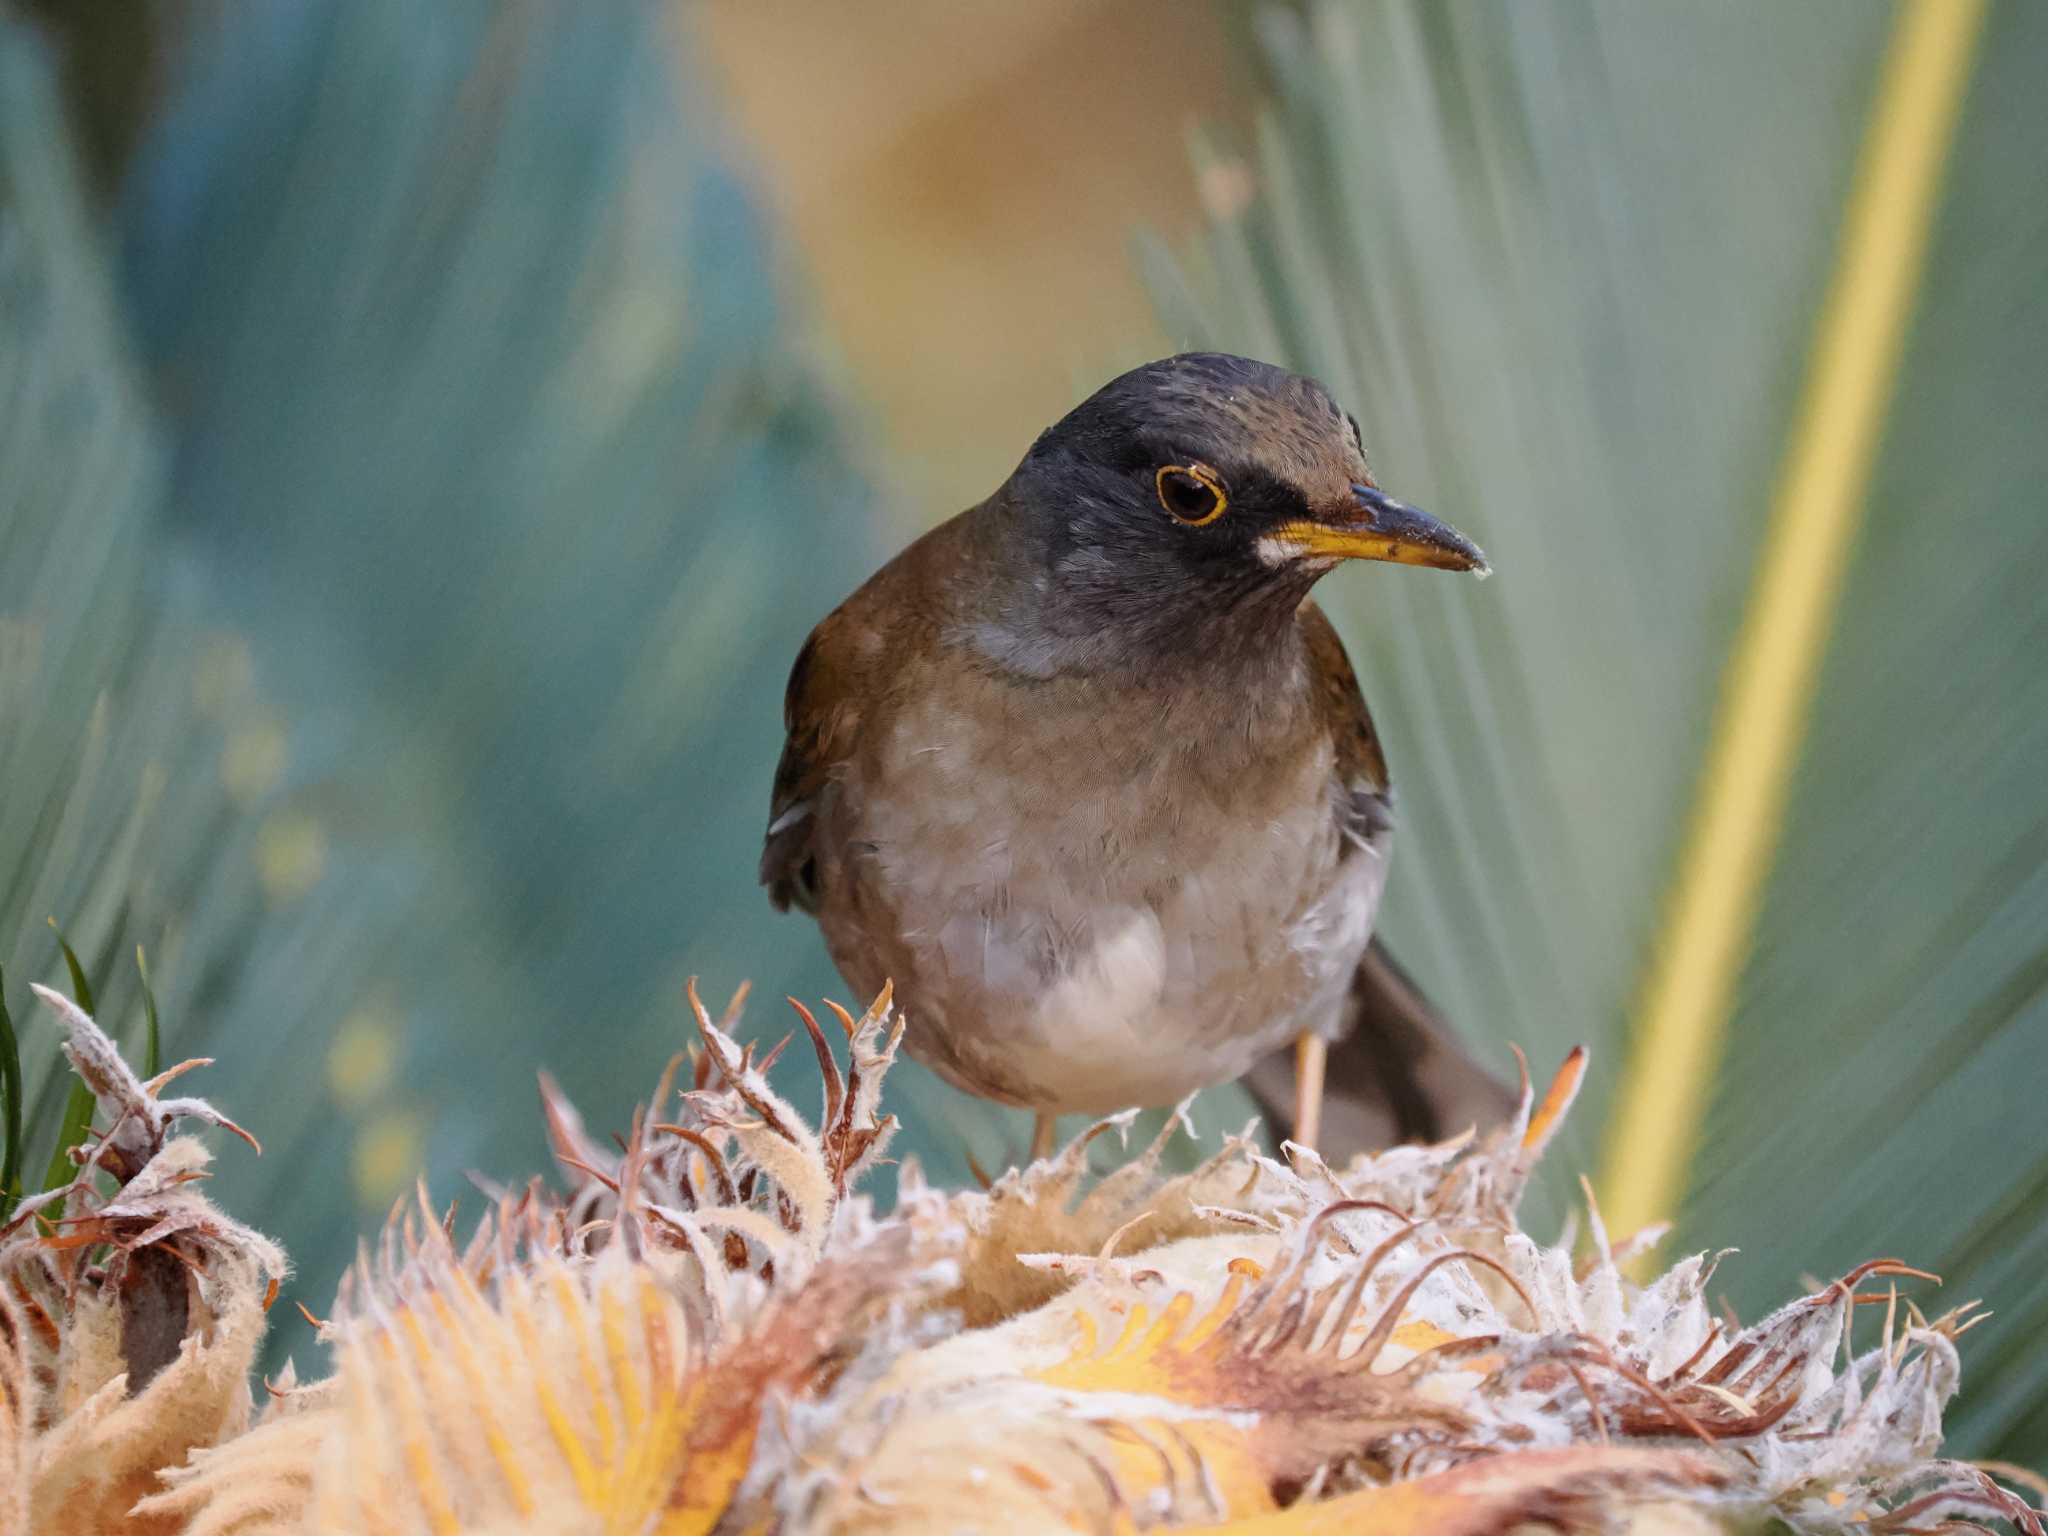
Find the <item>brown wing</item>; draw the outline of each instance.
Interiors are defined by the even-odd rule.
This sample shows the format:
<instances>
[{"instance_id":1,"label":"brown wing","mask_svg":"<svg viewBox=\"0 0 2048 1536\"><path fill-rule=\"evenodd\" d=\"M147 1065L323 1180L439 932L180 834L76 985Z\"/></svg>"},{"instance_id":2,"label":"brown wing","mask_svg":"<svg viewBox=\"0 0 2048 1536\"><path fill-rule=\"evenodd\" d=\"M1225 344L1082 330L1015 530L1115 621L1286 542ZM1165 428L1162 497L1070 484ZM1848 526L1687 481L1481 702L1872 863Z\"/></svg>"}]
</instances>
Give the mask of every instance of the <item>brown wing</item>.
<instances>
[{"instance_id":1,"label":"brown wing","mask_svg":"<svg viewBox=\"0 0 2048 1536\"><path fill-rule=\"evenodd\" d=\"M1316 688L1317 707L1336 747L1337 795L1340 821L1348 837L1358 844L1385 837L1393 827L1391 788L1385 759L1364 698L1341 640L1325 614L1312 602L1305 602L1299 614Z\"/></svg>"},{"instance_id":2,"label":"brown wing","mask_svg":"<svg viewBox=\"0 0 2048 1536\"><path fill-rule=\"evenodd\" d=\"M961 579L960 550L972 544L971 511L928 531L887 563L812 631L793 664L784 699L785 744L775 777L759 878L779 910L795 905L815 915L821 898L816 827L829 815L839 779L863 729L886 721L906 657L933 643Z\"/></svg>"},{"instance_id":3,"label":"brown wing","mask_svg":"<svg viewBox=\"0 0 2048 1536\"><path fill-rule=\"evenodd\" d=\"M1406 1141L1430 1141L1472 1125L1498 1121L1514 1106L1506 1083L1476 1064L1426 996L1375 936L1355 973L1327 1064L1321 1152L1337 1165L1360 1151ZM1385 760L1359 687L1338 635L1320 610L1308 604L1301 615L1324 718L1337 745L1338 813L1348 835L1361 843L1385 838L1392 831L1390 787ZM1293 1128L1293 1051L1291 1046L1257 1063L1244 1081L1276 1127Z\"/></svg>"},{"instance_id":4,"label":"brown wing","mask_svg":"<svg viewBox=\"0 0 2048 1536\"><path fill-rule=\"evenodd\" d=\"M786 739L774 780L759 878L778 911L794 905L815 914L818 900L818 872L813 839L823 799L830 792L834 766L850 747L858 714L850 690L840 686L835 645L845 621L842 613L834 613L814 629L796 658L785 692L784 715Z\"/></svg>"}]
</instances>

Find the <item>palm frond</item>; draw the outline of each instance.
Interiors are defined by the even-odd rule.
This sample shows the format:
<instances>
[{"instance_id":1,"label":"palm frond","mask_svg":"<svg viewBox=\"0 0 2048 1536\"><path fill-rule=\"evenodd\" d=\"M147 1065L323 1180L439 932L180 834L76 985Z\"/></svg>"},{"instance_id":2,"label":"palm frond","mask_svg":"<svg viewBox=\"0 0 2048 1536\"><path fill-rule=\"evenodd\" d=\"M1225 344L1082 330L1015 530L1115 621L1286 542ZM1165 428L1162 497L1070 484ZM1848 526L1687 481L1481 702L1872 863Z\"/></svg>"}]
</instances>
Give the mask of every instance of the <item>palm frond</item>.
<instances>
[{"instance_id":1,"label":"palm frond","mask_svg":"<svg viewBox=\"0 0 2048 1536\"><path fill-rule=\"evenodd\" d=\"M526 1139L504 1113L542 1062L593 1103L617 1093L614 1063L673 1045L665 1020L692 972L721 993L749 974L830 975L809 925L776 921L754 890L765 776L779 746L781 682L807 628L866 568L870 505L815 363L790 340L783 295L752 194L724 157L715 116L664 20L645 7L415 6L400 0L237 0L194 25L129 173L120 212L129 295L176 456L167 521L291 709L294 760L320 789L313 810L338 870L376 852L401 856L385 896L407 929L383 946L354 945L345 1006L313 1003L293 975L270 977L278 1013L213 1017L205 1047L272 1080L300 1078L306 1122L340 1123L328 1148L379 1208L423 1156L438 1177L523 1163ZM304 1175L298 1150L282 1144L227 1195L255 1209L281 1208ZM344 1226L310 1209L285 1236L315 1272L346 1258L323 1245Z\"/></svg>"},{"instance_id":2,"label":"palm frond","mask_svg":"<svg viewBox=\"0 0 2048 1536\"><path fill-rule=\"evenodd\" d=\"M1213 230L1194 250L1149 253L1168 323L1181 339L1263 352L1316 373L1357 406L1384 483L1475 533L1502 575L1484 587L1363 576L1332 581L1393 757L1404 822L1385 927L1434 992L1471 1028L1545 1052L1587 1037L1599 1062L1623 1062L1769 511L1892 15L1854 4L1675 11L1596 2L1492 8L1322 0L1263 18L1273 99L1247 152L1197 146ZM2048 1302L2019 1274L2039 1257L2014 1235L2048 1228L2048 1128L2037 1104L2047 1067L2048 779L2039 774L2048 710L2038 573L2048 545L2037 503L2048 452L2025 420L2048 384L2040 211L2010 198L2048 148L2048 122L2028 84L2048 57L2048 17L1994 8L1963 117L1901 378L1841 602L1718 1061L1692 1085L1704 1126L1682 1198L1680 1242L1711 1247L1742 1232L1753 1252L1732 1292L1743 1303L1794 1276L1793 1243L1823 1268L1874 1242L1940 1268L1961 1296L1992 1295L1992 1359L1956 1420L1963 1447L2025 1459L2048 1447Z\"/></svg>"}]
</instances>

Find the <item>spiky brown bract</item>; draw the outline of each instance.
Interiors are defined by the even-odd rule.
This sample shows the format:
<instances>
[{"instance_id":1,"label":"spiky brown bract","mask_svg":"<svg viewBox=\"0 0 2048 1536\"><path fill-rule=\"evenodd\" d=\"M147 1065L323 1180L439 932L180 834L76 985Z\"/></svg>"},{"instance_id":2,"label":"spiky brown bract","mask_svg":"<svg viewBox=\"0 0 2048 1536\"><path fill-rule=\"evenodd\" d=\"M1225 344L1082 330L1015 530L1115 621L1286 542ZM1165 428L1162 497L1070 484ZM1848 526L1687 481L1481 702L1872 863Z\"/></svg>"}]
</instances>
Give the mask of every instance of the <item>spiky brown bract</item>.
<instances>
[{"instance_id":1,"label":"spiky brown bract","mask_svg":"<svg viewBox=\"0 0 2048 1536\"><path fill-rule=\"evenodd\" d=\"M159 1486L158 1472L246 1427L250 1406L248 1375L264 1333L266 1308L286 1270L284 1255L269 1239L227 1218L196 1192L211 1156L196 1140L170 1135L176 1121L195 1120L247 1135L202 1100L159 1098L162 1086L203 1061L188 1061L142 1083L91 1019L62 995L37 987L34 991L67 1031L63 1051L95 1097L101 1134L71 1154L79 1174L71 1184L23 1202L0 1230L0 1516L0 1529L60 1536L118 1530L144 1536L179 1529L176 1519L131 1514L136 1502Z\"/></svg>"},{"instance_id":2,"label":"spiky brown bract","mask_svg":"<svg viewBox=\"0 0 2048 1536\"><path fill-rule=\"evenodd\" d=\"M1523 1527L1688 1536L1782 1520L1798 1532L1897 1532L1993 1521L2040 1532L2034 1513L1978 1470L1933 1459L1970 1308L1928 1320L1895 1289L1915 1272L1880 1260L1744 1329L1708 1312L1709 1258L1685 1259L1646 1287L1629 1281L1593 1212L1586 1254L1523 1234L1514 1208L1586 1067L1575 1052L1540 1105L1526 1086L1517 1117L1490 1135L1392 1150L1335 1171L1306 1153L1279 1163L1240 1135L1189 1175L1162 1173L1163 1139L1099 1178L1088 1165L1124 1128L1107 1121L1049 1160L967 1193L935 1190L907 1167L896 1212L879 1217L853 1188L892 1130L877 1095L903 1029L884 995L860 1020L838 1011L849 1068L801 1009L825 1082L820 1132L770 1089L759 1063L691 994L702 1046L680 1091L674 1062L615 1151L544 1083L543 1112L568 1188L503 1191L467 1240L420 1193L355 1265L323 1330L335 1369L312 1387L287 1372L258 1425L238 1434L247 1393L173 1441L157 1428L221 1399L192 1362L230 1356L227 1324L192 1320L174 1365L134 1399L117 1380L85 1409L44 1407L49 1360L76 1356L107 1331L88 1309L12 1301L0 1371L1 1508L16 1527L45 1509L45 1489L84 1490L57 1529L262 1533L1128 1531L1495 1536ZM177 1170L174 1141L145 1157L117 1199L77 1198L93 1244L134 1255L176 1240L226 1287L239 1256L255 1320L254 1279L272 1258L261 1239L184 1206L132 1231L151 1169ZM85 1247L24 1234L6 1252L58 1277ZM137 1085L110 1090L115 1113L158 1124ZM1850 1348L1859 1301L1884 1305L1882 1333ZM112 1264L77 1271L105 1288ZM99 1145L132 1145L119 1122Z\"/></svg>"}]
</instances>

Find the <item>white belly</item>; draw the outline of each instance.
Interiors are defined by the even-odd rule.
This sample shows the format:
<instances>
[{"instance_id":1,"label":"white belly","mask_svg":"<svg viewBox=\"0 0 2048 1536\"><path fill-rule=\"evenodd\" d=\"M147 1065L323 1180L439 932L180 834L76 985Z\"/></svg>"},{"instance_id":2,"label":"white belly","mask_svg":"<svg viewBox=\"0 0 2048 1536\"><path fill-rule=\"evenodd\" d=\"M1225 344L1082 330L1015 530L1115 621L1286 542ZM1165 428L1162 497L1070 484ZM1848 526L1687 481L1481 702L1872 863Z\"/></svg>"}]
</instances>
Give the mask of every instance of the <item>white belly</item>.
<instances>
[{"instance_id":1,"label":"white belly","mask_svg":"<svg viewBox=\"0 0 2048 1536\"><path fill-rule=\"evenodd\" d=\"M1096 1113L1167 1102L1234 1077L1303 1030L1333 1028L1343 992L1368 940L1385 872L1383 847L1345 846L1330 799L1329 759L1289 765L1290 783L1267 775L1251 816L1203 818L1200 839L1181 832L1182 815L1214 790L1175 753L1111 752L1034 731L1028 718L971 736L957 720L910 710L887 745L840 785L831 841L844 898L820 914L839 967L863 989L893 978L909 1019L905 1045L965 1090L1047 1111ZM1041 770L1021 777L1011 771L1029 760ZM877 946L878 930L900 937Z\"/></svg>"}]
</instances>

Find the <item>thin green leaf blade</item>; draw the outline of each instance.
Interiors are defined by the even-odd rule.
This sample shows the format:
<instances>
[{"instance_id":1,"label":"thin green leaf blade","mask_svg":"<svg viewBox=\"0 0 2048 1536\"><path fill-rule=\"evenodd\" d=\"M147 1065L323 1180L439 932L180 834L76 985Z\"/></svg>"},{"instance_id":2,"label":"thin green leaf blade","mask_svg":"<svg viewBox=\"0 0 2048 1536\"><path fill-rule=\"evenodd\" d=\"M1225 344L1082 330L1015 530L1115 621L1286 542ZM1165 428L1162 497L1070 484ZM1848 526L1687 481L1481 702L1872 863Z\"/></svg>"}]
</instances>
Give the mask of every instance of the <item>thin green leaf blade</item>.
<instances>
[{"instance_id":1,"label":"thin green leaf blade","mask_svg":"<svg viewBox=\"0 0 2048 1536\"><path fill-rule=\"evenodd\" d=\"M46 1191L67 1185L74 1177L68 1152L87 1138L95 1106L92 1091L82 1082L74 1084L67 1098L56 1140L41 1188ZM89 1015L95 1011L94 995L84 968L53 916L48 922L56 936L68 971L75 1001Z\"/></svg>"},{"instance_id":2,"label":"thin green leaf blade","mask_svg":"<svg viewBox=\"0 0 2048 1536\"><path fill-rule=\"evenodd\" d=\"M149 978L146 956L142 947L137 945L136 957L144 1005L146 1026L143 1076L145 1080L154 1078L160 1070L160 1028L157 1002Z\"/></svg>"},{"instance_id":3,"label":"thin green leaf blade","mask_svg":"<svg viewBox=\"0 0 2048 1536\"><path fill-rule=\"evenodd\" d=\"M69 1184L75 1175L68 1154L71 1149L84 1141L88 1134L95 1105L92 1093L82 1082L73 1087L67 1100L57 1137L41 1186L44 1192Z\"/></svg>"},{"instance_id":4,"label":"thin green leaf blade","mask_svg":"<svg viewBox=\"0 0 2048 1536\"><path fill-rule=\"evenodd\" d=\"M4 1220L11 1212L20 1195L19 1176L22 1131L21 1120L22 1085L18 1043L5 1000L5 971L0 968L0 1220Z\"/></svg>"},{"instance_id":5,"label":"thin green leaf blade","mask_svg":"<svg viewBox=\"0 0 2048 1536\"><path fill-rule=\"evenodd\" d=\"M82 963L53 916L47 921L57 938L70 978L74 999L80 1008L90 1016L97 1011L94 994Z\"/></svg>"}]
</instances>

